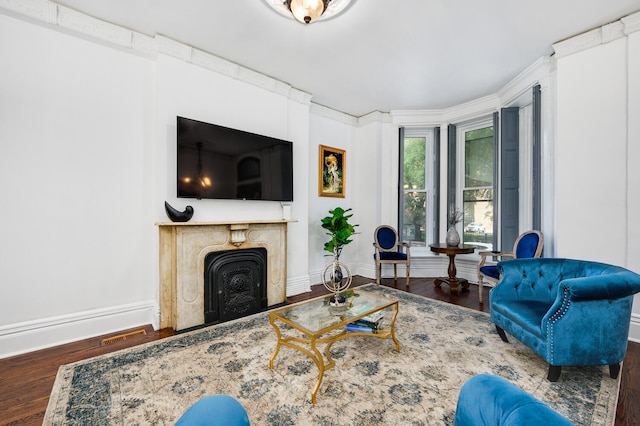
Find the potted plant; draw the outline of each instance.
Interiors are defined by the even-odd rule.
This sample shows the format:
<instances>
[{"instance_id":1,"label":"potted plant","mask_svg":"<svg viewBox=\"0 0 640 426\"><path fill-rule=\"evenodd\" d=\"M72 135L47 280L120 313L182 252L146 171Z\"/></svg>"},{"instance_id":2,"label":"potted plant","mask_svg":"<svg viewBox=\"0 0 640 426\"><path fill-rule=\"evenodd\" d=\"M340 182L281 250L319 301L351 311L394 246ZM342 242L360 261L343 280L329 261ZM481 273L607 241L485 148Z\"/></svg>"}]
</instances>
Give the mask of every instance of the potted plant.
<instances>
[{"instance_id":1,"label":"potted plant","mask_svg":"<svg viewBox=\"0 0 640 426\"><path fill-rule=\"evenodd\" d=\"M322 281L325 287L334 294L329 303L334 306L342 306L345 302L345 298L338 293L348 288L351 282L351 273L345 264L339 261L339 257L344 246L352 242L351 237L356 233L355 228L357 225L350 224L349 220L353 215L348 213L351 209L345 210L337 206L334 210L328 210L331 215L321 219L322 226L327 232L325 233L332 238L324 244L324 250L330 252L334 258L332 262L325 266L322 275Z\"/></svg>"},{"instance_id":2,"label":"potted plant","mask_svg":"<svg viewBox=\"0 0 640 426\"><path fill-rule=\"evenodd\" d=\"M328 210L331 215L326 217L321 220L323 229L327 230L326 234L332 238L324 244L324 250L332 253L337 260L339 257L344 246L352 242L351 238L356 232L354 227L359 226L350 224L348 220L354 215L350 214L345 214L352 210L351 208L345 210L337 206L334 210Z\"/></svg>"}]
</instances>

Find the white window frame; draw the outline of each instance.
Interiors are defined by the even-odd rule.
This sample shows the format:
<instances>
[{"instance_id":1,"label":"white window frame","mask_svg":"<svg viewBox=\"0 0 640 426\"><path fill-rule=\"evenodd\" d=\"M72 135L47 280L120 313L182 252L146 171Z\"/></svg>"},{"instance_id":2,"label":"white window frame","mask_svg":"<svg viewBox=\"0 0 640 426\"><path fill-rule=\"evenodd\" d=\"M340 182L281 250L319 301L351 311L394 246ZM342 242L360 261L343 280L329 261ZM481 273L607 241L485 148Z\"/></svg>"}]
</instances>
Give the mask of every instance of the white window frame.
<instances>
[{"instance_id":1,"label":"white window frame","mask_svg":"<svg viewBox=\"0 0 640 426\"><path fill-rule=\"evenodd\" d=\"M494 124L492 115L457 125L456 144L457 157L456 160L456 206L463 206L463 193L465 189L473 189L464 187L465 181L465 136L467 132L493 126ZM495 175L496 165L494 164L494 196L493 200L494 216L495 221L495 209L499 208L496 204L496 195L495 191L498 187L499 183L499 177ZM462 237L463 235L462 225L459 225L458 231ZM494 129L494 136L500 129ZM494 146L494 150L498 150L498 146ZM494 229L499 229L494 223Z\"/></svg>"},{"instance_id":2,"label":"white window frame","mask_svg":"<svg viewBox=\"0 0 640 426\"><path fill-rule=\"evenodd\" d=\"M434 223L439 206L436 205L436 199L437 189L435 186L434 171L437 166L435 155L434 128L416 128L404 127L404 138L425 138L425 187L427 207L425 217L425 229L427 229L427 237L425 243L425 247L411 246L411 257L423 257L432 256L433 254L430 250L429 245L435 241L435 237L432 224ZM404 193L403 182L400 182L398 206L399 204L399 215L403 215L403 211L400 206L404 207ZM399 234L402 235L402 230L398 229ZM423 192L422 190L417 192Z\"/></svg>"},{"instance_id":3,"label":"white window frame","mask_svg":"<svg viewBox=\"0 0 640 426\"><path fill-rule=\"evenodd\" d=\"M520 156L519 160L520 182L519 201L520 205L519 214L520 233L531 228L533 220L532 215L532 146L533 142L532 127L532 105L530 101L520 106ZM465 172L464 168L465 162L464 154L465 132L491 126L493 125L493 118L490 116L480 119L457 125L457 149L458 155L456 161L457 166L456 187L456 205L462 206L464 178ZM495 189L499 194L501 184L499 176L494 176L494 183ZM500 241L500 223L495 224L498 234L496 240ZM494 192L494 209L500 208L496 203L496 195ZM499 145L493 148L498 150L497 157L499 163ZM500 129L494 129L494 133L500 131ZM498 223L502 215L498 214ZM499 169L499 164L494 166Z\"/></svg>"}]
</instances>

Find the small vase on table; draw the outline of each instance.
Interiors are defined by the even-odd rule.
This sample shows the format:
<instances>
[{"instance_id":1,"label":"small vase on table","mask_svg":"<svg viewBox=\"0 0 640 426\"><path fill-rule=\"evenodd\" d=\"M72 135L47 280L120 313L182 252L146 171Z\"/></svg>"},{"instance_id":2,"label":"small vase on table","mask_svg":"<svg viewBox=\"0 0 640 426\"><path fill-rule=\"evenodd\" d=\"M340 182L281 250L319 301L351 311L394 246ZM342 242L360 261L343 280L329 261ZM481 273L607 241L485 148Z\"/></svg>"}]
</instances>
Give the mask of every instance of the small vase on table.
<instances>
[{"instance_id":1,"label":"small vase on table","mask_svg":"<svg viewBox=\"0 0 640 426\"><path fill-rule=\"evenodd\" d=\"M459 245L460 243L460 236L458 232L454 226L450 226L447 233L446 238L446 242L447 246L449 246L454 247Z\"/></svg>"}]
</instances>

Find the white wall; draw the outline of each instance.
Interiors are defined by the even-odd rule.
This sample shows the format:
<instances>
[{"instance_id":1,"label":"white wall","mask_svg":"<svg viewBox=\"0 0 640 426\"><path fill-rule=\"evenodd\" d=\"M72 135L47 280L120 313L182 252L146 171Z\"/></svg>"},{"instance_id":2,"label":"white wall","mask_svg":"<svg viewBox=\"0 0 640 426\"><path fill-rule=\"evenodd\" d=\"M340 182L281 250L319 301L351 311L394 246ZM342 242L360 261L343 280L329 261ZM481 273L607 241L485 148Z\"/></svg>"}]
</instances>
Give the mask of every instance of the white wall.
<instances>
[{"instance_id":1,"label":"white wall","mask_svg":"<svg viewBox=\"0 0 640 426\"><path fill-rule=\"evenodd\" d=\"M398 163L399 159L398 142L398 127L392 123L388 114L374 113L360 119L360 125L356 138L357 143L355 149L354 169L359 177L355 187L356 210L359 214L360 234L357 241L358 255L354 260L354 268L357 274L363 276L375 279L375 268L373 243L375 228L385 223L394 226L398 223L397 211L398 181ZM393 267L386 264L383 270L383 276L392 276ZM398 276L405 277L404 267L398 267Z\"/></svg>"},{"instance_id":2,"label":"white wall","mask_svg":"<svg viewBox=\"0 0 640 426\"><path fill-rule=\"evenodd\" d=\"M557 61L557 110L556 171L555 188L557 200L557 256L594 260L619 265L640 273L640 227L637 219L640 215L640 176L637 165L640 161L640 129L638 121L640 110L640 39L638 33L608 39L603 36L608 33L595 31L567 42L582 48L581 40L598 41L594 46L561 56ZM640 341L640 296L636 295L632 318L630 335L632 340Z\"/></svg>"},{"instance_id":3,"label":"white wall","mask_svg":"<svg viewBox=\"0 0 640 426\"><path fill-rule=\"evenodd\" d=\"M627 119L626 38L582 52L558 60L558 115L556 192L558 209L557 220L557 257L571 257L625 265L626 259L627 224L626 220L627 178Z\"/></svg>"},{"instance_id":4,"label":"white wall","mask_svg":"<svg viewBox=\"0 0 640 426\"><path fill-rule=\"evenodd\" d=\"M308 218L307 200L309 195L307 168L309 128L309 106L290 100L286 97L269 90L263 89L175 58L160 54L157 61L158 77L158 124L159 144L156 192L158 196L154 202L156 221L167 221L164 209L164 200L180 210L190 204L194 209L193 221L214 221L254 219L283 219L282 203L269 201L205 200L176 198L176 115L287 140L293 141L294 173L294 201L290 205L293 222L288 227L288 294L294 294L308 290L307 255L306 233Z\"/></svg>"},{"instance_id":5,"label":"white wall","mask_svg":"<svg viewBox=\"0 0 640 426\"><path fill-rule=\"evenodd\" d=\"M153 212L150 205L152 182L145 150L151 142L152 108L149 102L153 88L153 63L148 60L0 15L0 56L4 58L0 73L0 190L2 201L0 216L0 283L0 355L20 351L26 341L31 349L91 335L107 327L116 329L152 322L156 310L154 296L157 285L151 272L155 266ZM69 331L69 323L83 323L75 330Z\"/></svg>"},{"instance_id":6,"label":"white wall","mask_svg":"<svg viewBox=\"0 0 640 426\"><path fill-rule=\"evenodd\" d=\"M325 243L329 239L321 225L321 219L329 215L329 210L339 207L344 209L353 208L354 192L355 186L359 179L353 170L355 155L353 148L354 128L348 117L343 114L331 112L322 107L317 106L312 108L309 120L309 145L307 165L309 170L307 174L309 194L308 203L308 267L310 284L321 284L321 273L324 266L332 259L331 254L323 249ZM318 196L319 162L319 145L322 145L345 150L346 169L345 178L346 186L344 198L338 197L322 197ZM344 247L340 260L348 264L356 257L357 250L356 245L361 235L355 235L354 242ZM358 224L361 219L361 213L354 209L354 215L349 223Z\"/></svg>"},{"instance_id":7,"label":"white wall","mask_svg":"<svg viewBox=\"0 0 640 426\"><path fill-rule=\"evenodd\" d=\"M158 230L155 223L168 221L164 211L164 200L181 209L189 203L195 208L194 221L283 218L282 206L279 202L192 200L175 199L176 184L175 167L176 114L293 141L294 145L294 200L290 208L293 221L289 226L288 293L308 291L308 210L309 102L280 83L269 90L260 86L272 83L264 78L252 84L162 53L146 56L96 43L0 14L0 55L7 59L0 68L0 192L4 201L0 221L0 272L2 292L0 299L0 357L146 324L158 325Z\"/></svg>"},{"instance_id":8,"label":"white wall","mask_svg":"<svg viewBox=\"0 0 640 426\"><path fill-rule=\"evenodd\" d=\"M627 245L628 249L626 258L627 268L640 273L640 219L640 170L638 166L640 159L640 103L640 32L636 32L627 36L628 42L628 126L628 139L626 165L628 175L626 188L627 196L627 212L626 216L627 230ZM630 335L634 341L640 342L640 295L635 295Z\"/></svg>"},{"instance_id":9,"label":"white wall","mask_svg":"<svg viewBox=\"0 0 640 426\"><path fill-rule=\"evenodd\" d=\"M628 225L627 244L628 248L627 257L627 265L630 269L640 272L640 170L638 166L640 158L640 32L628 35L628 71L627 76L629 84L628 89L628 139L626 165L628 175L627 196L627 202L628 212L626 216L626 221ZM640 297L636 295L635 311L639 318L640 323ZM637 337L640 341L640 332Z\"/></svg>"}]
</instances>

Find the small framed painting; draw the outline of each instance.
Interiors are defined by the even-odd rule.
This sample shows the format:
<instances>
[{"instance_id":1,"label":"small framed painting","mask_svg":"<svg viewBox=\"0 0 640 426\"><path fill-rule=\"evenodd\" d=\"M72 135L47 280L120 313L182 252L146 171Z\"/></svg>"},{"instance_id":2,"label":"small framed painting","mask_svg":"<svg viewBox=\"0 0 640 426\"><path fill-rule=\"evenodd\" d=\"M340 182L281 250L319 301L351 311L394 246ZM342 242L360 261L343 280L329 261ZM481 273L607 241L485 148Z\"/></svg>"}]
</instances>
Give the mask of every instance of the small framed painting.
<instances>
[{"instance_id":1,"label":"small framed painting","mask_svg":"<svg viewBox=\"0 0 640 426\"><path fill-rule=\"evenodd\" d=\"M345 198L346 156L346 152L343 150L321 145L319 147L319 168L318 191L318 196Z\"/></svg>"}]
</instances>

